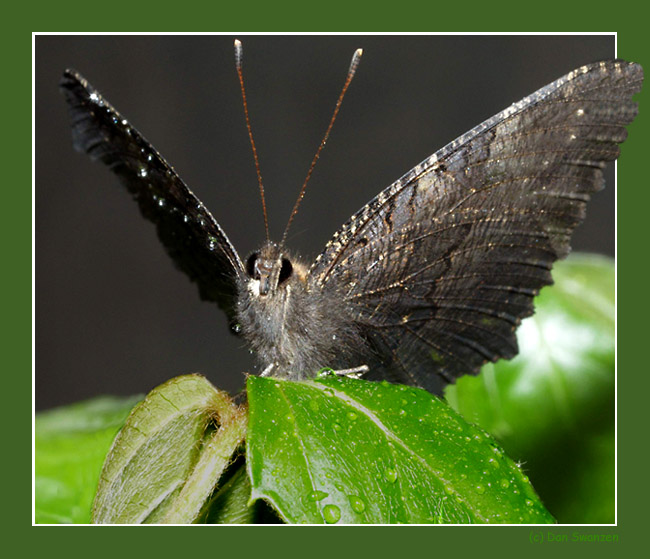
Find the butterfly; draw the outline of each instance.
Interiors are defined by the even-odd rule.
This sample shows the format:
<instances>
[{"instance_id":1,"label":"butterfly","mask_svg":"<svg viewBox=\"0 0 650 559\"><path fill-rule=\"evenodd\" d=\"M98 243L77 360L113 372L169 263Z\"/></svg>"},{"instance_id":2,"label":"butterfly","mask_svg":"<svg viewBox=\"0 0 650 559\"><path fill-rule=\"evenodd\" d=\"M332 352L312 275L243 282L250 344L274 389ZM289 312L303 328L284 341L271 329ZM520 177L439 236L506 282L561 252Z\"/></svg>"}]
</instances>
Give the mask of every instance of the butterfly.
<instances>
[{"instance_id":1,"label":"butterfly","mask_svg":"<svg viewBox=\"0 0 650 559\"><path fill-rule=\"evenodd\" d=\"M268 241L243 260L215 219L152 145L77 72L66 69L59 85L70 110L74 148L109 166L136 200L143 216L155 224L160 239L177 267L196 283L202 299L216 303L226 315L235 333L242 334L256 353L265 374L295 380L313 377L325 366L340 370L367 367L366 379L383 379L422 387L436 394L462 374L476 374L484 363L513 357L518 351L515 332L522 319L533 313L533 300L541 288L552 283L551 265L569 253L571 232L583 220L590 195L602 188L605 162L615 160L638 109L631 97L641 89L644 74L640 65L617 60L585 65L549 84L470 130L414 167L355 213L335 234L311 265L289 251L284 242Z\"/></svg>"}]
</instances>

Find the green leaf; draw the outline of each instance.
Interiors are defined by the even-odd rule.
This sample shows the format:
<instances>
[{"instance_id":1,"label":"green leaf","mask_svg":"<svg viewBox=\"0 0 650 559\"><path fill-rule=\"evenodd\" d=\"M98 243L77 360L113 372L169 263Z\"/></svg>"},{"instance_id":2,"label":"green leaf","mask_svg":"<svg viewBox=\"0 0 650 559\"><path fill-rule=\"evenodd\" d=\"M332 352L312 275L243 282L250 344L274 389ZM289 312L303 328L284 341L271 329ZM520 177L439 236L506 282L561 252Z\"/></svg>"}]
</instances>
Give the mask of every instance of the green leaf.
<instances>
[{"instance_id":1,"label":"green leaf","mask_svg":"<svg viewBox=\"0 0 650 559\"><path fill-rule=\"evenodd\" d=\"M468 420L476 423L500 440L508 454L522 461L536 488L558 520L565 523L609 523L614 521L614 469L615 351L614 262L609 258L585 255L574 255L566 261L557 263L553 271L555 285L544 289L536 300L536 314L524 321L518 331L519 354L515 359L486 366L478 377L464 377L446 390L447 401Z\"/></svg>"},{"instance_id":2,"label":"green leaf","mask_svg":"<svg viewBox=\"0 0 650 559\"><path fill-rule=\"evenodd\" d=\"M201 375L187 375L172 379L150 392L142 403L135 408L115 440L103 468L93 509L93 522L100 523L190 523L197 519L205 502L211 494L234 453L245 435L246 423L245 409L237 407L226 394L217 390ZM218 428L213 424L218 420Z\"/></svg>"},{"instance_id":3,"label":"green leaf","mask_svg":"<svg viewBox=\"0 0 650 559\"><path fill-rule=\"evenodd\" d=\"M208 524L250 524L254 523L255 515L255 507L248 504L250 498L251 490L250 482L246 473L246 468L242 466L224 483L206 506L206 511L201 521Z\"/></svg>"},{"instance_id":4,"label":"green leaf","mask_svg":"<svg viewBox=\"0 0 650 559\"><path fill-rule=\"evenodd\" d=\"M288 523L466 523L481 522L544 523L553 521L518 466L508 458L489 435L466 422L445 403L421 389L342 378L327 378L314 381L292 382L250 376L247 384L249 400L249 430L247 440L247 464L252 486L251 500L262 498L270 502Z\"/></svg>"},{"instance_id":5,"label":"green leaf","mask_svg":"<svg viewBox=\"0 0 650 559\"><path fill-rule=\"evenodd\" d=\"M35 422L35 523L89 523L91 518L91 507L104 459L116 434L132 408L143 397L136 396L127 398L103 397L36 414Z\"/></svg>"},{"instance_id":6,"label":"green leaf","mask_svg":"<svg viewBox=\"0 0 650 559\"><path fill-rule=\"evenodd\" d=\"M207 504L198 522L209 524L279 524L283 522L268 504L261 500L251 503L251 484L246 469L246 465L243 457L228 468L233 471L231 477L223 482Z\"/></svg>"}]
</instances>

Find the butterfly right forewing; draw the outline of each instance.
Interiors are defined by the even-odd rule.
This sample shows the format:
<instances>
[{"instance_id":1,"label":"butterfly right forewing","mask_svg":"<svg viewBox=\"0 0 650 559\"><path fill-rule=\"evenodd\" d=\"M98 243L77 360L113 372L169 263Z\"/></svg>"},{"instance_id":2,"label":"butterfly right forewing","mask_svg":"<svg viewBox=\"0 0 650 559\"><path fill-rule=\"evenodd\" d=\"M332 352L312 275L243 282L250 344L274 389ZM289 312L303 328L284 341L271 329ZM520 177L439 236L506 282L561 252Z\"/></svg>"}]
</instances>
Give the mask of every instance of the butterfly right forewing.
<instances>
[{"instance_id":1,"label":"butterfly right forewing","mask_svg":"<svg viewBox=\"0 0 650 559\"><path fill-rule=\"evenodd\" d=\"M462 374L476 373L484 362L515 356L517 347L514 331L521 319L533 313L533 298L542 287L552 282L550 271L554 261L568 254L571 231L583 220L590 194L602 188L604 163L618 158L618 145L626 138L625 126L632 121L638 109L630 97L641 89L642 67L621 60L585 66L545 87L468 132L408 172L358 212L335 235L309 271L312 283L321 289L338 291L349 303L353 319L373 350L367 358L371 367L370 378L387 378L421 386L436 392Z\"/></svg>"},{"instance_id":2,"label":"butterfly right forewing","mask_svg":"<svg viewBox=\"0 0 650 559\"><path fill-rule=\"evenodd\" d=\"M189 189L172 168L141 134L124 119L82 76L71 70L66 70L60 83L60 88L65 96L71 114L74 148L104 163L118 176L137 202L144 217L155 223L160 239L176 265L198 285L202 299L216 302L226 313L231 321L235 319L236 280L244 272L241 260L226 235L210 213Z\"/></svg>"}]
</instances>

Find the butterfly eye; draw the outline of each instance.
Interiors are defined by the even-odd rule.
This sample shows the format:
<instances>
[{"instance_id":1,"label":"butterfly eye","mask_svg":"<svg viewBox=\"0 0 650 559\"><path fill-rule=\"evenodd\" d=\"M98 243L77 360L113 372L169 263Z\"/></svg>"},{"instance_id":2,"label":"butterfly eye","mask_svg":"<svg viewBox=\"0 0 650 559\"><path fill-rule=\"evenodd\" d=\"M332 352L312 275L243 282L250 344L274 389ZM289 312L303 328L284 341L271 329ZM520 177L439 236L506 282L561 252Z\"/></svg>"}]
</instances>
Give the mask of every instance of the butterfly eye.
<instances>
[{"instance_id":1,"label":"butterfly eye","mask_svg":"<svg viewBox=\"0 0 650 559\"><path fill-rule=\"evenodd\" d=\"M260 254L256 252L249 256L246 262L246 271L250 278L259 279L259 273L256 269L255 265L257 260Z\"/></svg>"},{"instance_id":2,"label":"butterfly eye","mask_svg":"<svg viewBox=\"0 0 650 559\"><path fill-rule=\"evenodd\" d=\"M282 284L282 283L290 278L293 272L293 267L289 259L283 258L280 272L278 282L278 284Z\"/></svg>"}]
</instances>

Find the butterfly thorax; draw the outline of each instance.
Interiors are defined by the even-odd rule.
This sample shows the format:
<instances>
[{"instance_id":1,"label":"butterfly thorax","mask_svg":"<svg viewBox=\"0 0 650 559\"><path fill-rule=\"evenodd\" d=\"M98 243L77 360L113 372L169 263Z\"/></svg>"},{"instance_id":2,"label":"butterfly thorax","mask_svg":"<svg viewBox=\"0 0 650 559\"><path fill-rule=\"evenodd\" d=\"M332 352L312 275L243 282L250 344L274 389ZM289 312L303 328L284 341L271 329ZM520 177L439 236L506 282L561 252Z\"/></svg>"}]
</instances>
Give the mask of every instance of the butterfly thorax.
<instances>
[{"instance_id":1,"label":"butterfly thorax","mask_svg":"<svg viewBox=\"0 0 650 559\"><path fill-rule=\"evenodd\" d=\"M347 312L342 299L311 284L307 266L298 259L287 254L284 248L268 241L261 249L251 254L245 261L245 275L240 279L238 287L237 316L243 336L247 338L258 357L263 368L272 366L271 376L295 379L312 377L319 369L340 362L340 357L346 352L344 348L349 347L351 335L342 325L351 323L345 317Z\"/></svg>"}]
</instances>

